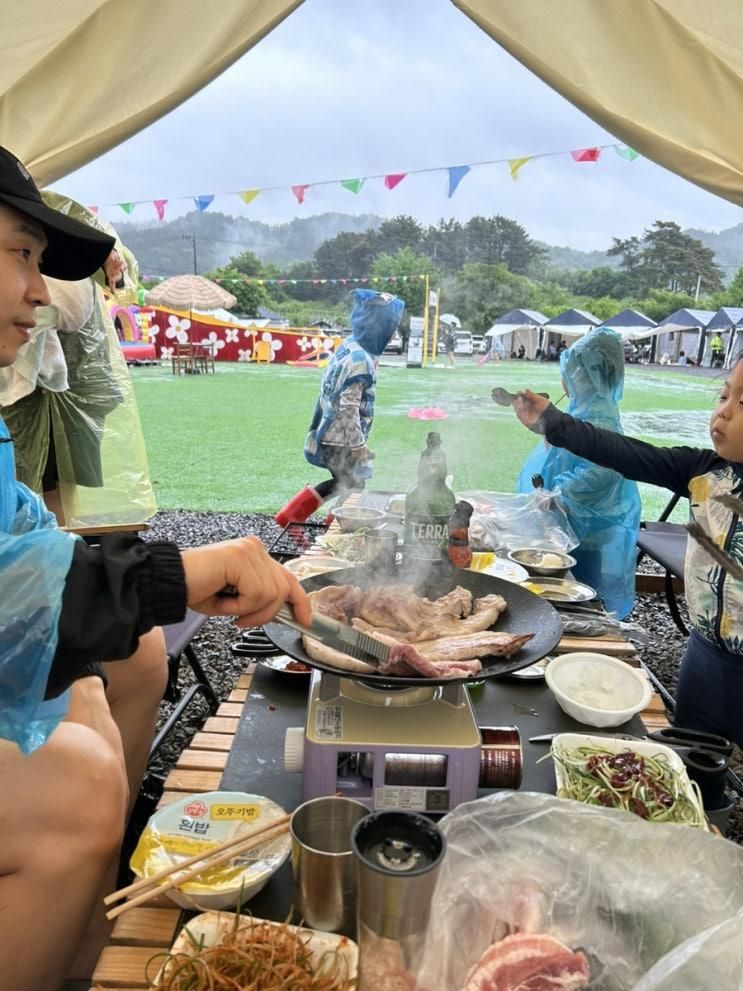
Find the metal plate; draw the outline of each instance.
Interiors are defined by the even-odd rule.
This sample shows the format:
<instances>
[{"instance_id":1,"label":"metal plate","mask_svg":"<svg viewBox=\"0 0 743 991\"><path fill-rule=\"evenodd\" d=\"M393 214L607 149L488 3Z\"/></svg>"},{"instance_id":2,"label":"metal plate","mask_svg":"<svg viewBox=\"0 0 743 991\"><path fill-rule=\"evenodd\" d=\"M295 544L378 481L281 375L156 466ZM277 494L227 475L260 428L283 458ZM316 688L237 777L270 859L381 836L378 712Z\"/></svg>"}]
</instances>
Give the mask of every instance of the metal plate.
<instances>
[{"instance_id":1,"label":"metal plate","mask_svg":"<svg viewBox=\"0 0 743 991\"><path fill-rule=\"evenodd\" d=\"M394 573L386 577L387 583L407 583L413 585L416 592L432 599L440 597L459 585L471 591L476 598L491 594L503 595L509 607L492 628L500 632L519 634L533 633L534 637L512 658L484 657L482 671L467 681L500 676L533 664L552 651L562 637L562 626L558 613L549 602L518 585L485 574L444 567L434 569L425 581L416 582L399 566ZM270 623L265 626L266 633L281 651L317 669L346 677L360 678L367 683L399 687L421 685L421 677L396 677L374 674L355 674L312 660L305 651L298 633L279 624ZM355 585L365 588L380 584L380 575L367 567L362 566L307 578L301 583L309 592L333 585ZM447 684L451 679L425 679L426 684Z\"/></svg>"},{"instance_id":2,"label":"metal plate","mask_svg":"<svg viewBox=\"0 0 743 991\"><path fill-rule=\"evenodd\" d=\"M543 599L561 603L573 603L589 601L597 597L594 589L587 585L568 578L553 578L538 576L534 576L528 579L528 586L540 589L539 593Z\"/></svg>"}]
</instances>

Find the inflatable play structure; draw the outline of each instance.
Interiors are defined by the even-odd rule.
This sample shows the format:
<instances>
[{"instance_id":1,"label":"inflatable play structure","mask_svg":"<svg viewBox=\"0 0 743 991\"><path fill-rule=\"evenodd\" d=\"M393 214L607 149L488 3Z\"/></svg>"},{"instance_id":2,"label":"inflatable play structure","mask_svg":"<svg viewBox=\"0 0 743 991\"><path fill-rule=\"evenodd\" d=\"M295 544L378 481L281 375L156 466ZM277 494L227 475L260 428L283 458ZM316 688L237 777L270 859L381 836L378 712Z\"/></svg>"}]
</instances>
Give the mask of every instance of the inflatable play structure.
<instances>
[{"instance_id":1,"label":"inflatable play structure","mask_svg":"<svg viewBox=\"0 0 743 991\"><path fill-rule=\"evenodd\" d=\"M151 334L153 311L148 308L141 308L133 303L127 307L112 300L109 306L109 312L114 323L122 351L127 364L148 364L157 362L157 354L154 344L150 341Z\"/></svg>"}]
</instances>

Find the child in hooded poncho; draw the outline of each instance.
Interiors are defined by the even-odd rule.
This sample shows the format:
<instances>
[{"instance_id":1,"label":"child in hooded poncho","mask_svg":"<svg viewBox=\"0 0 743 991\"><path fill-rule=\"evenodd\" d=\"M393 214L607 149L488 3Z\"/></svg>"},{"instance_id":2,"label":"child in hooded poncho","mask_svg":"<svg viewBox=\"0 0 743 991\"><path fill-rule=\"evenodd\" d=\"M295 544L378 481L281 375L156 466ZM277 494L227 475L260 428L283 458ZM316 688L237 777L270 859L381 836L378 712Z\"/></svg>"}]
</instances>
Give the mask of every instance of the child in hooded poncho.
<instances>
[{"instance_id":1,"label":"child in hooded poncho","mask_svg":"<svg viewBox=\"0 0 743 991\"><path fill-rule=\"evenodd\" d=\"M324 372L317 401L305 443L304 454L309 463L329 471L332 477L314 486L306 485L274 518L281 525L303 521L334 495L363 489L372 472L369 463L371 456L367 443L374 416L375 388L379 358L399 325L404 309L404 302L394 296L366 289L352 290L354 304L351 316L352 332L334 354Z\"/></svg>"},{"instance_id":2,"label":"child in hooded poncho","mask_svg":"<svg viewBox=\"0 0 743 991\"><path fill-rule=\"evenodd\" d=\"M632 610L635 594L636 538L640 520L641 506L637 485L609 468L600 467L565 449L540 442L527 460L519 475L519 492L533 492L532 476L542 475L544 487L555 492L580 542L579 547L572 552L576 559L575 576L595 589L608 610L623 618ZM568 413L576 419L619 434L623 434L618 404L623 392L624 360L622 340L615 331L597 327L560 354L563 385L569 398Z\"/></svg>"}]
</instances>

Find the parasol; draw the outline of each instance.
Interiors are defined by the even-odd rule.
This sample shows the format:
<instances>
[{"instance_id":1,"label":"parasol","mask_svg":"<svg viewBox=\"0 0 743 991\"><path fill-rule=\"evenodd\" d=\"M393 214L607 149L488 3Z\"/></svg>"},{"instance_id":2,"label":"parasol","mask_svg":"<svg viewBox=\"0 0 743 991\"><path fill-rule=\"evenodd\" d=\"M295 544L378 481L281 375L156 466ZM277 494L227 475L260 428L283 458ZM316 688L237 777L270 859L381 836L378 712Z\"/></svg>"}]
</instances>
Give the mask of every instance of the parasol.
<instances>
[{"instance_id":1,"label":"parasol","mask_svg":"<svg viewBox=\"0 0 743 991\"><path fill-rule=\"evenodd\" d=\"M237 300L233 295L214 282L202 276L193 274L170 277L146 293L147 303L181 311L206 310L222 307L229 309L236 305Z\"/></svg>"}]
</instances>

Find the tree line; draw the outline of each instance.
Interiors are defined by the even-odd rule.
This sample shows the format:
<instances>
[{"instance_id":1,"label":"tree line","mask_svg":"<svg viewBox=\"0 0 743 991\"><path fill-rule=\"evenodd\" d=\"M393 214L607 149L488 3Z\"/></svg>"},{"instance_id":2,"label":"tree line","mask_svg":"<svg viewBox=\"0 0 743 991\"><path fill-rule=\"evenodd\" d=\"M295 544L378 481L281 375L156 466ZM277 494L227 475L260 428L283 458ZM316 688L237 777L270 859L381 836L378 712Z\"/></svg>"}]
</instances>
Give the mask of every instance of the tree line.
<instances>
[{"instance_id":1,"label":"tree line","mask_svg":"<svg viewBox=\"0 0 743 991\"><path fill-rule=\"evenodd\" d=\"M547 249L531 238L520 224L504 216L474 217L465 223L443 219L433 226L423 226L413 216L401 215L384 221L378 228L359 232L344 231L320 244L311 260L294 262L281 271L274 263L263 263L253 252L243 251L208 275L224 283L239 300L235 312L256 317L259 306L279 311L297 326L323 319L345 323L349 285L323 280L370 277L381 280L370 284L403 297L410 315L423 312L423 284L418 278L399 279L427 274L432 288L440 288L442 311L455 312L470 330L484 333L501 314L515 307L538 310L550 317L573 305L604 319L626 306L635 307L656 321L679 307L694 306L705 309L743 305L743 268L726 289L712 250L670 221L658 220L640 235L614 240L608 254L618 260L616 269L607 265L584 271L553 268L549 263ZM282 280L282 285L243 281L247 278Z\"/></svg>"}]
</instances>

